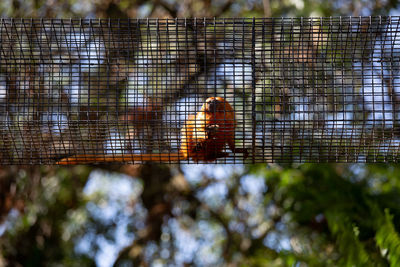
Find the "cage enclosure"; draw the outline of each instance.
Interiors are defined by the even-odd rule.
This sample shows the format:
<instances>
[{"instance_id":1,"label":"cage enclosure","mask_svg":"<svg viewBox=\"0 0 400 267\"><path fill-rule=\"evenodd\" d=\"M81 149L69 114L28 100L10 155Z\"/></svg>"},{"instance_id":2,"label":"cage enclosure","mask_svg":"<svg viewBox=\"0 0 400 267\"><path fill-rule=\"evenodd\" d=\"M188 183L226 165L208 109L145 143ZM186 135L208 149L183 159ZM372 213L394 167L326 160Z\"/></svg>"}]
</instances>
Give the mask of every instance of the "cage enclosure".
<instances>
[{"instance_id":1,"label":"cage enclosure","mask_svg":"<svg viewBox=\"0 0 400 267\"><path fill-rule=\"evenodd\" d=\"M194 143L189 152L220 150L210 162L223 163L289 162L398 162L400 146L400 33L398 17L337 17L333 18L187 19L0 19L0 164L51 164L79 156L83 163L142 162L146 160L145 155L165 155L160 161L187 163L198 162L190 156L178 157L187 136L181 128L193 126L190 133ZM234 117L224 108L220 111L221 117L212 123L198 114L209 97L222 97L234 110ZM237 151L223 138L217 139L229 129L234 135L232 142ZM200 117L204 120L198 128Z\"/></svg>"}]
</instances>

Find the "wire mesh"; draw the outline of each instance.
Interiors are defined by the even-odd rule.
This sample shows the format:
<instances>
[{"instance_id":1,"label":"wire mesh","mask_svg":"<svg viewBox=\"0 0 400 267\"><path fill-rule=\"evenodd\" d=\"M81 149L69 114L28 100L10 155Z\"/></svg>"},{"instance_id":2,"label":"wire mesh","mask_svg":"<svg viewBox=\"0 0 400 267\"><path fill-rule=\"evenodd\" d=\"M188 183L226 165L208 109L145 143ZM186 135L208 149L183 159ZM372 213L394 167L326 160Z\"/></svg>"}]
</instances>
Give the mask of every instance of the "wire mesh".
<instances>
[{"instance_id":1,"label":"wire mesh","mask_svg":"<svg viewBox=\"0 0 400 267\"><path fill-rule=\"evenodd\" d=\"M332 18L198 19L0 19L0 164L50 164L71 156L92 157L104 157L109 162L143 162L145 158L127 158L131 155L171 155L168 162L194 163L193 157L174 157L181 149L185 135L181 130L190 115L197 115L208 97L223 97L235 110L234 135L233 142L236 148L245 148L248 153L235 153L229 143L217 138L227 123L224 119L202 128L205 138L195 144L196 149L205 146L211 151L218 142L223 142L211 162L221 163L294 162L398 162L400 158L399 104L400 96L400 42L399 17L338 17Z\"/></svg>"}]
</instances>

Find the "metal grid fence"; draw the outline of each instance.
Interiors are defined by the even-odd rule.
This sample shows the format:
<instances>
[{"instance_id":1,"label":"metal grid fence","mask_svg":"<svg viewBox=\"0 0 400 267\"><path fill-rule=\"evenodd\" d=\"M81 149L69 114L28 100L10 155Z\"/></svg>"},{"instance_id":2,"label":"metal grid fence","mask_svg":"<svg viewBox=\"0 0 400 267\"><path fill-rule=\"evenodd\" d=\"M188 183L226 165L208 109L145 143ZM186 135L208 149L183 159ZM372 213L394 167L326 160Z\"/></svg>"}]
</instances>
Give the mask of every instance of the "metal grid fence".
<instances>
[{"instance_id":1,"label":"metal grid fence","mask_svg":"<svg viewBox=\"0 0 400 267\"><path fill-rule=\"evenodd\" d=\"M338 17L332 18L198 19L132 19L128 20L50 19L0 19L0 164L34 164L55 163L60 159L77 155L103 155L109 159L116 156L115 162L130 160L118 160L116 155L173 154L180 150L182 139L181 129L190 115L198 112L207 98L217 96L225 98L234 108L236 117L235 146L248 149L248 156L230 151L229 146L224 146L225 156L213 161L218 163L265 162L400 162L400 33L398 17ZM171 158L171 162L191 163L191 158L178 160Z\"/></svg>"}]
</instances>

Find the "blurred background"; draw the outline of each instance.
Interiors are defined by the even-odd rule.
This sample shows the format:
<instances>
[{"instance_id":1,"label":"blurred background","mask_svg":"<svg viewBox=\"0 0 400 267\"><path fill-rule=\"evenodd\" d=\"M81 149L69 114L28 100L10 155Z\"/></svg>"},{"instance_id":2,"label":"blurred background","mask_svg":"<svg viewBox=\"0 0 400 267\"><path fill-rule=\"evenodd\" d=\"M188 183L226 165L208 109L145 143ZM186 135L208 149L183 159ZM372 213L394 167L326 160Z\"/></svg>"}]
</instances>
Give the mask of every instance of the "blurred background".
<instances>
[{"instance_id":1,"label":"blurred background","mask_svg":"<svg viewBox=\"0 0 400 267\"><path fill-rule=\"evenodd\" d=\"M167 165L147 164L143 165L83 166L60 167L52 166L0 166L0 266L231 266L400 266L400 165L357 164L189 165ZM314 0L241 0L237 1L227 0L154 0L112 1L2 0L0 4L1 17L52 18L123 18L226 17L278 17L399 15L398 2L393 0L370 1Z\"/></svg>"}]
</instances>

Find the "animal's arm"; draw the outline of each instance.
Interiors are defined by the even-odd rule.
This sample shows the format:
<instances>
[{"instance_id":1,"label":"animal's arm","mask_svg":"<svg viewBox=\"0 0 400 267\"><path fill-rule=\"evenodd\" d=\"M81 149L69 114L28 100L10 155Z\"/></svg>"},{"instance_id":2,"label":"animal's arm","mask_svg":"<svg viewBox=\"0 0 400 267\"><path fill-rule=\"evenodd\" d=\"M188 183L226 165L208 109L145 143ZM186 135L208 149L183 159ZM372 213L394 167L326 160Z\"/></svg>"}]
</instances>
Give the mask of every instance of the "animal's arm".
<instances>
[{"instance_id":1,"label":"animal's arm","mask_svg":"<svg viewBox=\"0 0 400 267\"><path fill-rule=\"evenodd\" d=\"M224 112L217 113L216 116L215 120L217 120L222 127L221 133L222 135L223 133L225 142L227 143L230 149L233 153L243 153L243 157L245 160L248 156L248 150L245 148L236 148L235 141L235 131L236 125L235 112L231 105L230 104L226 102L224 108ZM220 125L215 125L218 126Z\"/></svg>"},{"instance_id":2,"label":"animal's arm","mask_svg":"<svg viewBox=\"0 0 400 267\"><path fill-rule=\"evenodd\" d=\"M233 118L230 119L233 120L234 123L233 128L230 132L227 138L227 143L230 149L233 153L243 153L243 157L245 160L248 156L248 149L246 148L236 148L235 141L235 130L234 130L236 126L236 122L233 116Z\"/></svg>"}]
</instances>

